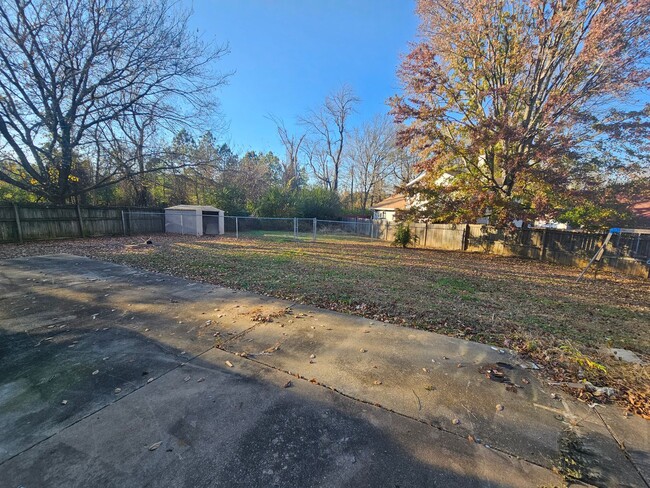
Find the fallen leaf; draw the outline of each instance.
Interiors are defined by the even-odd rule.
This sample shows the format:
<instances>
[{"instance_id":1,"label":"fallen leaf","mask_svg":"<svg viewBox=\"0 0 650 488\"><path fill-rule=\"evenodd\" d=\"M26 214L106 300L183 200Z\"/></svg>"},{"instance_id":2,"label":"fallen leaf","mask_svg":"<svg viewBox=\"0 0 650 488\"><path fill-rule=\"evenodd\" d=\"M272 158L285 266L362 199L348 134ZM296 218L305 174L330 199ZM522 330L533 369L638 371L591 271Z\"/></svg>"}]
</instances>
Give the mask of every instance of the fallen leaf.
<instances>
[{"instance_id":1,"label":"fallen leaf","mask_svg":"<svg viewBox=\"0 0 650 488\"><path fill-rule=\"evenodd\" d=\"M160 447L162 443L162 441L159 441L149 446L148 449L150 451L154 451Z\"/></svg>"}]
</instances>

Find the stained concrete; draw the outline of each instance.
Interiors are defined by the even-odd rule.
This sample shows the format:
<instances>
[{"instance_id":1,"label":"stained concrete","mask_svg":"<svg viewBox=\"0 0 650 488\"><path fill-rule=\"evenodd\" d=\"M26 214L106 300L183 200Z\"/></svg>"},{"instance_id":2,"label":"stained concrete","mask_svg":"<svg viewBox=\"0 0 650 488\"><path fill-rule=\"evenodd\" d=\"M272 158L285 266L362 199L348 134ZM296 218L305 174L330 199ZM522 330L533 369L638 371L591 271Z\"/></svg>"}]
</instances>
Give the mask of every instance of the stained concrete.
<instances>
[{"instance_id":1,"label":"stained concrete","mask_svg":"<svg viewBox=\"0 0 650 488\"><path fill-rule=\"evenodd\" d=\"M8 260L0 263L0 479L9 486L293 486L549 486L563 483L553 469L570 464L585 481L601 486L646 486L639 472L647 474L648 423L636 418L632 429L615 406L596 412L546 387L519 357L479 344L291 304L287 302L68 255ZM479 372L485 365L499 362L517 388L515 394ZM151 452L148 447L159 441L161 446Z\"/></svg>"}]
</instances>

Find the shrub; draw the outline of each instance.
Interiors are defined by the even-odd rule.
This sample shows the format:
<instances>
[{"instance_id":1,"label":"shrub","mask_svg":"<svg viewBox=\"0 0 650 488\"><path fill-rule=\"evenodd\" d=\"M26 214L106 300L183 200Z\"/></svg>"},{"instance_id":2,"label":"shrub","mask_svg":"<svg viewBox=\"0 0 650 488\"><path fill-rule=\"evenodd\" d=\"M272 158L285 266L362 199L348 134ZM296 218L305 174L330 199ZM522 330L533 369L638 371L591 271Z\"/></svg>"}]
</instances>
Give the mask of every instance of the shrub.
<instances>
[{"instance_id":1,"label":"shrub","mask_svg":"<svg viewBox=\"0 0 650 488\"><path fill-rule=\"evenodd\" d=\"M270 188L261 198L254 211L254 216L265 217L294 217L296 212L296 193L294 190L277 185Z\"/></svg>"},{"instance_id":2,"label":"shrub","mask_svg":"<svg viewBox=\"0 0 650 488\"><path fill-rule=\"evenodd\" d=\"M333 220L338 218L341 213L341 204L337 193L316 187L317 188L307 188L303 189L297 194L297 198L295 204L296 216L304 218L316 218L324 220Z\"/></svg>"},{"instance_id":3,"label":"shrub","mask_svg":"<svg viewBox=\"0 0 650 488\"><path fill-rule=\"evenodd\" d=\"M400 223L397 227L394 238L393 245L397 246L401 246L405 248L410 245L414 245L418 241L418 237L412 232L408 223Z\"/></svg>"},{"instance_id":4,"label":"shrub","mask_svg":"<svg viewBox=\"0 0 650 488\"><path fill-rule=\"evenodd\" d=\"M272 187L262 196L254 210L254 215L261 217L285 217L316 218L326 220L333 220L339 217L341 210L341 205L338 195L334 192L316 187L297 189L277 185Z\"/></svg>"}]
</instances>

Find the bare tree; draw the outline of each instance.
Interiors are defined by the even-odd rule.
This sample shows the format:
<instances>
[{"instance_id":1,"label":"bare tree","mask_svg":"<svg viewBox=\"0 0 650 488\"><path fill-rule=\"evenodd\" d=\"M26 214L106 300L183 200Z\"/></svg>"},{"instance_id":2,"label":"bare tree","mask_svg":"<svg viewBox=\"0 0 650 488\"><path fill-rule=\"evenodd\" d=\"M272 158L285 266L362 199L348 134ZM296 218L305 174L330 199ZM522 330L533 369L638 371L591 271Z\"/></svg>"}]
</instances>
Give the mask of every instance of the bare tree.
<instances>
[{"instance_id":1,"label":"bare tree","mask_svg":"<svg viewBox=\"0 0 650 488\"><path fill-rule=\"evenodd\" d=\"M332 171L327 150L325 149L320 141L312 139L306 139L302 147L302 151L306 158L309 167L315 179L326 189L332 191Z\"/></svg>"},{"instance_id":2,"label":"bare tree","mask_svg":"<svg viewBox=\"0 0 650 488\"><path fill-rule=\"evenodd\" d=\"M316 111L312 111L300 121L310 130L313 139L310 146L315 152L318 161L316 167L320 168L319 175L314 175L323 182L323 177L327 175L327 188L337 192L339 188L339 178L342 168L345 145L348 132L349 117L354 112L354 107L360 100L349 86L344 85L333 93L327 96L322 107ZM325 162L328 168L322 167Z\"/></svg>"},{"instance_id":3,"label":"bare tree","mask_svg":"<svg viewBox=\"0 0 650 488\"><path fill-rule=\"evenodd\" d=\"M416 170L417 158L408 148L398 146L394 154L394 160L391 169L391 176L392 184L396 186L401 186L405 185L414 179L419 174Z\"/></svg>"},{"instance_id":4,"label":"bare tree","mask_svg":"<svg viewBox=\"0 0 650 488\"><path fill-rule=\"evenodd\" d=\"M365 210L375 191L382 189L388 177L393 173L397 155L396 144L396 133L390 119L384 116L377 116L370 122L355 130L351 139L349 153L353 180L350 185L353 193L355 182L361 197L361 206Z\"/></svg>"},{"instance_id":5,"label":"bare tree","mask_svg":"<svg viewBox=\"0 0 650 488\"><path fill-rule=\"evenodd\" d=\"M285 159L282 163L282 174L283 182L287 187L296 188L300 185L300 177L301 169L299 163L299 156L301 152L301 146L305 140L306 134L297 135L289 133L283 120L271 115L269 117L275 124L279 138L285 149Z\"/></svg>"},{"instance_id":6,"label":"bare tree","mask_svg":"<svg viewBox=\"0 0 650 488\"><path fill-rule=\"evenodd\" d=\"M212 74L211 65L226 53L226 48L204 43L188 29L188 13L180 11L166 0L135 2L128 0L5 0L0 3L0 145L3 149L0 170L1 180L56 202L64 202L83 193L112 184L140 170L137 150L130 159L116 162L107 157L109 144L125 134L125 122L144 124L154 112L156 120L179 121L198 109L209 113L213 107L213 89L226 82L226 76ZM79 160L93 158L99 167L94 180L81 182L76 175ZM19 167L20 171L5 171L10 167Z\"/></svg>"}]
</instances>

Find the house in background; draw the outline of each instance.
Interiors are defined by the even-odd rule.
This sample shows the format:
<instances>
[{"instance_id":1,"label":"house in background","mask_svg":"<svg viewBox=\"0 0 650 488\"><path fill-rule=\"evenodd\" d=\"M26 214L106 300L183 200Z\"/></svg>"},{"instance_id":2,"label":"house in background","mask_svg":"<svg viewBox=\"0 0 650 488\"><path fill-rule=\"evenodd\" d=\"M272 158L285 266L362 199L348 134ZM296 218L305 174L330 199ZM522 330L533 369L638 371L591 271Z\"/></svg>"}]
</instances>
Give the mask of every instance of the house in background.
<instances>
[{"instance_id":1,"label":"house in background","mask_svg":"<svg viewBox=\"0 0 650 488\"><path fill-rule=\"evenodd\" d=\"M410 198L401 194L395 194L370 207L373 212L373 220L390 222L394 222L397 210L407 210L412 207L425 204L426 202L420 200L418 194ZM569 228L568 224L551 220L536 220L533 226L542 228L557 229L565 230ZM444 186L448 185L454 180L454 175L446 172L435 181L435 185ZM489 220L491 211L487 209L484 217L476 219L475 224L489 225ZM414 185L420 181L426 176L426 172L423 172L405 186L407 187ZM521 228L523 224L523 220L514 220L513 223L516 227ZM646 210L650 215L650 202L646 202L647 207Z\"/></svg>"},{"instance_id":2,"label":"house in background","mask_svg":"<svg viewBox=\"0 0 650 488\"><path fill-rule=\"evenodd\" d=\"M396 210L405 210L407 207L407 199L405 195L395 194L381 201L372 207L373 213L373 220L384 220L388 222L392 222L395 221Z\"/></svg>"},{"instance_id":3,"label":"house in background","mask_svg":"<svg viewBox=\"0 0 650 488\"><path fill-rule=\"evenodd\" d=\"M395 194L370 207L373 212L373 220L384 220L388 222L394 222L397 210L407 210L412 207L424 204L425 202L421 202L418 195L410 198L402 194ZM435 182L438 185L443 185L448 183L453 177L451 174L445 173ZM426 172L423 172L404 186L408 187L415 185L426 176Z\"/></svg>"}]
</instances>

